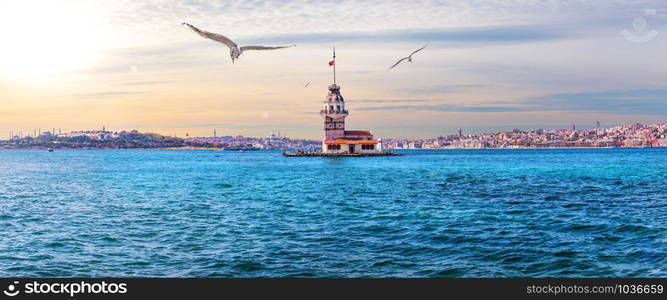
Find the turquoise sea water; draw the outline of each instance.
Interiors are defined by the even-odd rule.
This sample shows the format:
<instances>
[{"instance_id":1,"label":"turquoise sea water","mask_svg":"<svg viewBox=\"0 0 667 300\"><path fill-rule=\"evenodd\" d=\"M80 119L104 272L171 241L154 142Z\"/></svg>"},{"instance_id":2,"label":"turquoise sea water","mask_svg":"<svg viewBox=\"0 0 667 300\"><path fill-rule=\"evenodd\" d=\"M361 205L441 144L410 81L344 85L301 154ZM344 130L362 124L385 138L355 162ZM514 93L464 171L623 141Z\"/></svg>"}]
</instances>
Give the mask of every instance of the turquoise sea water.
<instances>
[{"instance_id":1,"label":"turquoise sea water","mask_svg":"<svg viewBox=\"0 0 667 300\"><path fill-rule=\"evenodd\" d=\"M278 151L234 152L212 151L19 151L0 151L0 276L69 276L270 277L294 276L303 277L413 277L602 276L667 276L667 149L566 149L562 150L418 150L401 157L335 158L283 158Z\"/></svg>"}]
</instances>

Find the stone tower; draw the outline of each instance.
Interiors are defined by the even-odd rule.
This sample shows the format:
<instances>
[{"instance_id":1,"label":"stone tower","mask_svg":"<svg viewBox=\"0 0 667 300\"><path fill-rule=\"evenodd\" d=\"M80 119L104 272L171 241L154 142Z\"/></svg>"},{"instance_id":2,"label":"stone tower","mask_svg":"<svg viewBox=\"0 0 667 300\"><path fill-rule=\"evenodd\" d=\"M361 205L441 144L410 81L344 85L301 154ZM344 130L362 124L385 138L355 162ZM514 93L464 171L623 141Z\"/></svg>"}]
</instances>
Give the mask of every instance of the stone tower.
<instances>
[{"instance_id":1,"label":"stone tower","mask_svg":"<svg viewBox=\"0 0 667 300\"><path fill-rule=\"evenodd\" d=\"M340 93L340 87L334 83L328 87L329 91L323 105L323 109L319 112L324 118L324 140L333 140L345 137L345 119L348 115L348 112L345 108L345 104L344 99Z\"/></svg>"}]
</instances>

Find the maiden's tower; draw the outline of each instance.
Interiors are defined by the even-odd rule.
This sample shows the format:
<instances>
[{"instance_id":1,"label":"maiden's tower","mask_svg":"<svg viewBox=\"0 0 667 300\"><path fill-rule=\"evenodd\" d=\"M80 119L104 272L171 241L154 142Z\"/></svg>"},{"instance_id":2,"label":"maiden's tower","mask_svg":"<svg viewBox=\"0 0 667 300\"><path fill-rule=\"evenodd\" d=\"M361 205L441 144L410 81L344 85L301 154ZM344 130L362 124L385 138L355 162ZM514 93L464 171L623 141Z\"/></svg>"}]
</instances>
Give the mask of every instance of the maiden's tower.
<instances>
[{"instance_id":1,"label":"maiden's tower","mask_svg":"<svg viewBox=\"0 0 667 300\"><path fill-rule=\"evenodd\" d=\"M383 152L381 140L375 140L370 130L346 130L345 125L345 120L349 113L345 106L345 101L340 92L340 87L336 82L336 57L334 48L333 59L328 65L333 66L333 83L328 88L328 93L324 101L322 109L320 113L324 120L324 132L321 152L309 152L283 153L287 156L368 156L391 155L398 155L400 154Z\"/></svg>"}]
</instances>

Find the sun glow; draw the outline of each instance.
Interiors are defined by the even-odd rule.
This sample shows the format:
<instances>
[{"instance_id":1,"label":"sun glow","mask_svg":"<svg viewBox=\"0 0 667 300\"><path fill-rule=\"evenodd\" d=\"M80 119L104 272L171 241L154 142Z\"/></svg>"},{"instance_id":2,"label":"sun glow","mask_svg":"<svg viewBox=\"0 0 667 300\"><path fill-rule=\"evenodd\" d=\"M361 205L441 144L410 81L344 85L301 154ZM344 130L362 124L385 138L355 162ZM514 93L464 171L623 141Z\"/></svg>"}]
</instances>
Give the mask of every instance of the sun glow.
<instances>
[{"instance_id":1,"label":"sun glow","mask_svg":"<svg viewBox=\"0 0 667 300\"><path fill-rule=\"evenodd\" d=\"M26 77L44 75L69 71L82 67L94 61L97 53L101 50L104 33L97 18L92 14L93 10L84 6L82 2L73 1L64 3L57 3L53 1L6 1L0 5L0 73L9 76Z\"/></svg>"}]
</instances>

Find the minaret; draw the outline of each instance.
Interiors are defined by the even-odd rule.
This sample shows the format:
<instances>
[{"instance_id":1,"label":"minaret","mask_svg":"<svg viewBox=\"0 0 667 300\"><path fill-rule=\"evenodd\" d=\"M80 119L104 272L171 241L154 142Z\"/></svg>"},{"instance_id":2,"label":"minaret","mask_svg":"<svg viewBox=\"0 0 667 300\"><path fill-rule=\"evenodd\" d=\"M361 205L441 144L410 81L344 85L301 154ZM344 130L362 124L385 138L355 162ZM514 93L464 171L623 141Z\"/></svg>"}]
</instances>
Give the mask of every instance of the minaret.
<instances>
[{"instance_id":1,"label":"minaret","mask_svg":"<svg viewBox=\"0 0 667 300\"><path fill-rule=\"evenodd\" d=\"M345 119L348 115L348 112L345 108L344 99L340 93L340 86L336 85L335 68L335 49L334 47L333 57L334 83L328 87L329 92L327 95L323 105L323 109L319 112L324 118L324 128L325 132L324 136L324 140L333 140L344 137L345 133Z\"/></svg>"}]
</instances>

